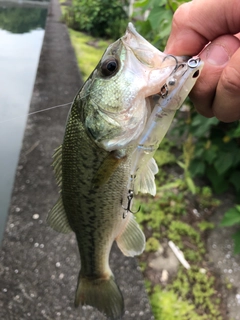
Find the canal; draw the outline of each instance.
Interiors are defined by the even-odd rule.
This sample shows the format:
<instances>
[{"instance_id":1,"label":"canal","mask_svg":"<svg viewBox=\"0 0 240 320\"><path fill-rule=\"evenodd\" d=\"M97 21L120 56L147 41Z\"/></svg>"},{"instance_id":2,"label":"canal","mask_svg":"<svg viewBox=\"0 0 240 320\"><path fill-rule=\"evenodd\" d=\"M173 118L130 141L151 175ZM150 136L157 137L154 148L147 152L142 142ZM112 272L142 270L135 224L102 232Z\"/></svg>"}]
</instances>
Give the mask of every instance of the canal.
<instances>
[{"instance_id":1,"label":"canal","mask_svg":"<svg viewBox=\"0 0 240 320\"><path fill-rule=\"evenodd\" d=\"M46 20L48 1L38 1L10 0L6 1L0 0L0 244L4 232L12 190L14 179L23 137L35 79L44 35L44 29Z\"/></svg>"}]
</instances>

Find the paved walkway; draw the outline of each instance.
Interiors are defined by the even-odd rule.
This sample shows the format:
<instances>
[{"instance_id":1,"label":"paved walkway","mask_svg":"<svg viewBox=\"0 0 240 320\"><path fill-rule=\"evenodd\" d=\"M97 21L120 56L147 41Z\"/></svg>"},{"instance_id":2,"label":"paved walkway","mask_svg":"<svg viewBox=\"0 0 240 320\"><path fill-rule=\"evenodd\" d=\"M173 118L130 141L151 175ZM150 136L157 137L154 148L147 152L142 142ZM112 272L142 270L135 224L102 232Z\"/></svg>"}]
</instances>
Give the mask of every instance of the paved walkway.
<instances>
[{"instance_id":1,"label":"paved walkway","mask_svg":"<svg viewBox=\"0 0 240 320\"><path fill-rule=\"evenodd\" d=\"M103 317L89 307L76 309L73 305L75 291L79 269L79 261L77 248L74 235L64 235L58 234L45 225L47 213L58 197L58 192L51 165L53 151L62 141L68 111L66 107L42 113L29 117L26 129L18 166L16 176L7 226L0 254L0 320L41 320L45 319L54 320L99 320ZM60 8L57 0L52 0L50 5L42 51L30 108L31 112L71 101L82 83L66 26L60 22ZM126 310L123 320L137 319L148 320L153 319L145 290L141 273L134 259L124 257L115 246L111 255L111 265L119 285L124 295Z\"/></svg>"},{"instance_id":2,"label":"paved walkway","mask_svg":"<svg viewBox=\"0 0 240 320\"><path fill-rule=\"evenodd\" d=\"M223 195L225 196L221 196L222 205L217 209L214 215L211 219L215 224L216 226L210 233L208 239L208 259L212 265L212 267L219 275L219 279L223 284L221 293L226 302L228 319L231 320L240 320L240 254L234 256L233 249L233 244L232 235L239 229L236 227L232 227L224 228L220 226L220 222L223 217L225 212L230 208L234 206L233 197L228 194ZM227 284L231 284L232 288L227 290Z\"/></svg>"}]
</instances>

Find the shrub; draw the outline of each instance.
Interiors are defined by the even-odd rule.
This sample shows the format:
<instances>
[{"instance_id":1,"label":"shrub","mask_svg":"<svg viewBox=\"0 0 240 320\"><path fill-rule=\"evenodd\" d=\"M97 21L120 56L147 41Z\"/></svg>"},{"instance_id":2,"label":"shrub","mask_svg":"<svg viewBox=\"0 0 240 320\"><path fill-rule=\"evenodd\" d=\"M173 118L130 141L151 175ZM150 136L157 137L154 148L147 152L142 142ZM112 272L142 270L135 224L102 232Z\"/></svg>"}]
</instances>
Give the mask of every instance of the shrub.
<instances>
[{"instance_id":1,"label":"shrub","mask_svg":"<svg viewBox=\"0 0 240 320\"><path fill-rule=\"evenodd\" d=\"M116 39L123 35L126 28L128 17L124 7L127 8L127 0L111 0L113 1L105 0L73 0L72 6L67 9L65 13L65 19L68 25L72 28L76 30L83 31L88 33L95 37L103 37Z\"/></svg>"}]
</instances>

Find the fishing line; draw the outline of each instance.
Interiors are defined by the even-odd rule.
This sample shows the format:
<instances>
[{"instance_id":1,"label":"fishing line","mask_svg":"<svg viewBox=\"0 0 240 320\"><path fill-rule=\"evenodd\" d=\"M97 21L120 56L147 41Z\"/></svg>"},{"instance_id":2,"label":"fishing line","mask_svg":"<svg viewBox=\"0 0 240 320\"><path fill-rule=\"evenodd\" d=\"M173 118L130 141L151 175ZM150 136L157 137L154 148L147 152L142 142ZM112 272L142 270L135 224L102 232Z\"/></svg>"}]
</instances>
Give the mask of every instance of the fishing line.
<instances>
[{"instance_id":1,"label":"fishing line","mask_svg":"<svg viewBox=\"0 0 240 320\"><path fill-rule=\"evenodd\" d=\"M72 104L72 102L68 102L70 103L67 103L55 106L40 110L33 112L31 112L26 115L22 115L8 119L0 122L0 124L2 124L13 120L18 119L22 117L33 115L39 113L46 111L47 111L57 108L67 106L71 104Z\"/></svg>"}]
</instances>

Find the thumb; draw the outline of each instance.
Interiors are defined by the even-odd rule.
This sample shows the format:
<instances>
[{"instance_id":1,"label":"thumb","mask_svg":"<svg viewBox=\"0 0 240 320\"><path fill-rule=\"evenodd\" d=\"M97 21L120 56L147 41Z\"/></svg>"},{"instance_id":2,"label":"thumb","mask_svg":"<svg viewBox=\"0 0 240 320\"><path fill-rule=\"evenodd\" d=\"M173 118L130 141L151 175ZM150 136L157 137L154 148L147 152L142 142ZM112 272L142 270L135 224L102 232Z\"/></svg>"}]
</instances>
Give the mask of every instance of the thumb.
<instances>
[{"instance_id":1,"label":"thumb","mask_svg":"<svg viewBox=\"0 0 240 320\"><path fill-rule=\"evenodd\" d=\"M240 47L235 53L234 53L224 69L223 70L217 86L216 92L213 104L213 112L216 117L220 120L226 122L232 122L240 119Z\"/></svg>"},{"instance_id":2,"label":"thumb","mask_svg":"<svg viewBox=\"0 0 240 320\"><path fill-rule=\"evenodd\" d=\"M200 54L201 59L204 61L204 67L200 76L190 96L195 106L201 114L208 117L212 117L214 114L213 105L215 108L215 100L217 96L215 98L216 89L223 72L227 67L232 56L240 46L240 41L235 37L231 35L225 35L219 37L210 43Z\"/></svg>"},{"instance_id":3,"label":"thumb","mask_svg":"<svg viewBox=\"0 0 240 320\"><path fill-rule=\"evenodd\" d=\"M231 50L229 50L224 44L224 40L226 39L222 39L223 37L219 39L214 41L207 46L200 54L201 59L203 60L208 67L209 68L215 67L215 68L219 67L219 69L222 69L226 64L229 60L231 55ZM233 52L234 50L235 42L234 44L233 42Z\"/></svg>"}]
</instances>

